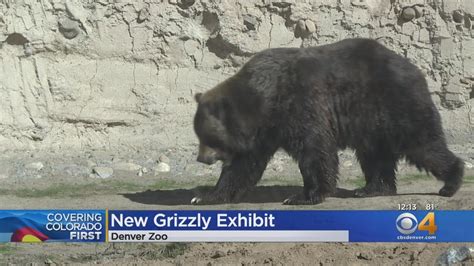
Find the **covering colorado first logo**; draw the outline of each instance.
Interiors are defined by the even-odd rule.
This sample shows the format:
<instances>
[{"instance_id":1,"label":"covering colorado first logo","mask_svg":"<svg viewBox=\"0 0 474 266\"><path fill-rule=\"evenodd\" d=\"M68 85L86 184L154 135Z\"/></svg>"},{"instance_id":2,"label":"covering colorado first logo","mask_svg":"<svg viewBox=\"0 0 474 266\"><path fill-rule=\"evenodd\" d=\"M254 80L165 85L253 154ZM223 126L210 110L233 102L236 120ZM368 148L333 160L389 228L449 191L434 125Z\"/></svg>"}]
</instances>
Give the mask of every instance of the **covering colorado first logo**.
<instances>
[{"instance_id":1,"label":"covering colorado first logo","mask_svg":"<svg viewBox=\"0 0 474 266\"><path fill-rule=\"evenodd\" d=\"M4 211L0 212L0 242L52 242L56 241L67 242L71 241L88 242L96 242L105 240L105 211L81 210L73 211L75 210L60 211L56 210L26 211L13 210L11 211Z\"/></svg>"}]
</instances>

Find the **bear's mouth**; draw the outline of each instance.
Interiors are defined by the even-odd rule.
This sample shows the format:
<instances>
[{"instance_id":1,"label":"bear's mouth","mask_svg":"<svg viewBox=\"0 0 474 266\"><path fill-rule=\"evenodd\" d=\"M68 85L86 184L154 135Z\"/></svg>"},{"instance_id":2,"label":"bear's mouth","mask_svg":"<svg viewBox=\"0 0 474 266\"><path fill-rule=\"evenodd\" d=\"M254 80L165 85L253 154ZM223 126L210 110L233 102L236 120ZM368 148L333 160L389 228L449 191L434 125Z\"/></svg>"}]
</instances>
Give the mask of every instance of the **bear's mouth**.
<instances>
[{"instance_id":1,"label":"bear's mouth","mask_svg":"<svg viewBox=\"0 0 474 266\"><path fill-rule=\"evenodd\" d=\"M197 161L201 163L208 164L206 165L211 165L217 162L217 159L215 157L207 156L203 156L199 155L197 158Z\"/></svg>"},{"instance_id":2,"label":"bear's mouth","mask_svg":"<svg viewBox=\"0 0 474 266\"><path fill-rule=\"evenodd\" d=\"M201 144L200 143L198 158L197 156L197 161L208 165L212 165L216 163L218 161L222 161L224 165L231 159L230 154L223 151L219 149L212 148L208 146Z\"/></svg>"}]
</instances>

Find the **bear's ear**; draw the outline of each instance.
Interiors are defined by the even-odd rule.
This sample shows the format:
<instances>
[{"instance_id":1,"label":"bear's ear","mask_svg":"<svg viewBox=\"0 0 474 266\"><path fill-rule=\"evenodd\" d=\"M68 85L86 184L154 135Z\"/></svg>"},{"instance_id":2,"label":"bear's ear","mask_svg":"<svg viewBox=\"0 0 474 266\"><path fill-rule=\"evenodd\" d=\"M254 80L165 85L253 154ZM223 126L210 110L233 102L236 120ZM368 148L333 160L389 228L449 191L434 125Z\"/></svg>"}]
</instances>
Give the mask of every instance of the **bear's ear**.
<instances>
[{"instance_id":1,"label":"bear's ear","mask_svg":"<svg viewBox=\"0 0 474 266\"><path fill-rule=\"evenodd\" d=\"M200 100L202 96L202 93L196 93L194 96L196 102L199 103L200 103Z\"/></svg>"}]
</instances>

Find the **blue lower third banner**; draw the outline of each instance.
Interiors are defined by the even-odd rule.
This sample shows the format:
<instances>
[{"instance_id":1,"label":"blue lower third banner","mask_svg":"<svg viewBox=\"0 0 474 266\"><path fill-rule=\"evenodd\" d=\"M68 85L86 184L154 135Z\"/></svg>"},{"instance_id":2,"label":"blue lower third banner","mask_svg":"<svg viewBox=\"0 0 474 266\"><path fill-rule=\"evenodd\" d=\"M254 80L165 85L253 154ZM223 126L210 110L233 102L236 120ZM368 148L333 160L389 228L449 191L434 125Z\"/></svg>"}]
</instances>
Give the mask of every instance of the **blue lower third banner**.
<instances>
[{"instance_id":1,"label":"blue lower third banner","mask_svg":"<svg viewBox=\"0 0 474 266\"><path fill-rule=\"evenodd\" d=\"M106 210L0 210L0 242L104 242L106 238Z\"/></svg>"},{"instance_id":2,"label":"blue lower third banner","mask_svg":"<svg viewBox=\"0 0 474 266\"><path fill-rule=\"evenodd\" d=\"M153 210L147 211L121 210L0 210L0 242L474 242L474 211L320 211L306 210L302 211L262 210L255 211L221 210L190 211L178 210Z\"/></svg>"},{"instance_id":3,"label":"blue lower third banner","mask_svg":"<svg viewBox=\"0 0 474 266\"><path fill-rule=\"evenodd\" d=\"M474 211L414 211L410 212L398 211L241 211L232 210L219 211L108 211L108 242L474 242Z\"/></svg>"}]
</instances>

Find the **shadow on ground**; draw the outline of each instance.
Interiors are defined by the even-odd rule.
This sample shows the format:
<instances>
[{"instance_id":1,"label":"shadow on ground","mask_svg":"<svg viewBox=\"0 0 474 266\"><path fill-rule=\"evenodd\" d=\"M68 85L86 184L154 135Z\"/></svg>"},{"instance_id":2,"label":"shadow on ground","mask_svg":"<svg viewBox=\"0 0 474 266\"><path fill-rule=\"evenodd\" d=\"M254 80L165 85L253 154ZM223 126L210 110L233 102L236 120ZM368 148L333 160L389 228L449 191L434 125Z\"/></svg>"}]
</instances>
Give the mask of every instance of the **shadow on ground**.
<instances>
[{"instance_id":1,"label":"shadow on ground","mask_svg":"<svg viewBox=\"0 0 474 266\"><path fill-rule=\"evenodd\" d=\"M190 189L160 190L153 191L149 190L141 192L126 194L122 194L123 196L132 201L144 204L169 205L189 205L192 198L200 194L210 191L213 187L209 186L204 187L203 186ZM239 201L241 203L268 203L281 202L293 194L301 193L303 187L297 186L257 186L245 194ZM353 190L338 188L336 192L332 197L343 198L348 198L353 197L354 193Z\"/></svg>"}]
</instances>

